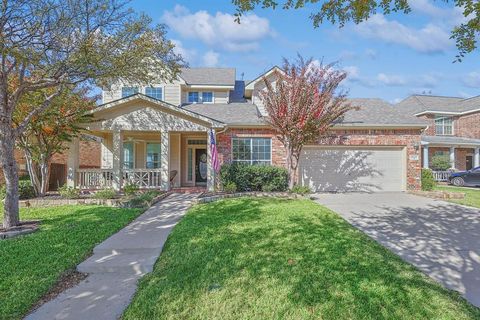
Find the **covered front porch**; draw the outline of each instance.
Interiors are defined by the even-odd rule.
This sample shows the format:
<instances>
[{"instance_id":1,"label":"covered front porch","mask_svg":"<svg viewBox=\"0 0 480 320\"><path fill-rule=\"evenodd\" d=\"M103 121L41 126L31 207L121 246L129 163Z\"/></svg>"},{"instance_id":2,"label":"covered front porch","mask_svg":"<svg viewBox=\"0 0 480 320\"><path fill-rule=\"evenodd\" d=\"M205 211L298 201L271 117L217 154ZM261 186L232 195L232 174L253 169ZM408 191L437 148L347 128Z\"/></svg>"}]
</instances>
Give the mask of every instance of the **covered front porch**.
<instances>
[{"instance_id":1,"label":"covered front porch","mask_svg":"<svg viewBox=\"0 0 480 320\"><path fill-rule=\"evenodd\" d=\"M422 136L422 164L423 168L432 168L436 181L447 181L452 171L465 171L480 166L480 140L467 138L457 137L433 136ZM436 156L443 156L449 160L450 166L450 170L436 170L436 168L432 167L432 158Z\"/></svg>"},{"instance_id":2,"label":"covered front porch","mask_svg":"<svg viewBox=\"0 0 480 320\"><path fill-rule=\"evenodd\" d=\"M157 189L166 191L173 188L190 187L203 187L209 190L213 190L215 177L212 163L211 144L211 135L215 136L215 128L221 127L219 123L184 110L140 95L135 99L130 98L122 99L124 103L111 103L106 107L100 107L93 115L101 120L89 125L90 133L101 138L102 142L101 169L79 169L79 140L72 141L69 151L68 162L67 185L88 190L112 188L120 192L126 184L135 184L141 189Z\"/></svg>"}]
</instances>

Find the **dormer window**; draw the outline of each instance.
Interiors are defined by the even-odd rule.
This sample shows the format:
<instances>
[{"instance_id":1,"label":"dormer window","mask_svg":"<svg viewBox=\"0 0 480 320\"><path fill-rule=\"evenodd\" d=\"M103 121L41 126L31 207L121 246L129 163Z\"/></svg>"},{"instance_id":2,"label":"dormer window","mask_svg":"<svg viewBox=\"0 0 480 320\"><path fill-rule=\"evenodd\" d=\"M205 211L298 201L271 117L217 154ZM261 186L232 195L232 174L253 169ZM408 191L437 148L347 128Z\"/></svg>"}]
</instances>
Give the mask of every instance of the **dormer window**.
<instances>
[{"instance_id":1,"label":"dormer window","mask_svg":"<svg viewBox=\"0 0 480 320\"><path fill-rule=\"evenodd\" d=\"M188 92L188 102L191 103L213 103L214 101L214 96L212 91L205 91L201 92L195 91L190 91L192 92Z\"/></svg>"},{"instance_id":2,"label":"dormer window","mask_svg":"<svg viewBox=\"0 0 480 320\"><path fill-rule=\"evenodd\" d=\"M435 129L436 135L453 135L453 120L451 117L441 116L436 116L435 119Z\"/></svg>"},{"instance_id":3,"label":"dormer window","mask_svg":"<svg viewBox=\"0 0 480 320\"><path fill-rule=\"evenodd\" d=\"M139 92L139 88L137 87L122 87L122 98L124 98L130 96Z\"/></svg>"},{"instance_id":4,"label":"dormer window","mask_svg":"<svg viewBox=\"0 0 480 320\"><path fill-rule=\"evenodd\" d=\"M145 94L148 96L158 100L162 100L163 99L162 94L162 88L160 87L146 87L145 90Z\"/></svg>"}]
</instances>

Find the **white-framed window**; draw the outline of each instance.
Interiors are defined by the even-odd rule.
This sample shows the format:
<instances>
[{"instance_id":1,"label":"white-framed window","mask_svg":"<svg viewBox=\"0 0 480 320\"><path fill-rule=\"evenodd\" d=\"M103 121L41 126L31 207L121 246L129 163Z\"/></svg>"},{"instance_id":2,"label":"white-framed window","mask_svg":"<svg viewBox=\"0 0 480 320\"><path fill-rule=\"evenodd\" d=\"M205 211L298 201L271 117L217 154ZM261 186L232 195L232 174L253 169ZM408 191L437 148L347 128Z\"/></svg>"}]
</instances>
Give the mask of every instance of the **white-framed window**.
<instances>
[{"instance_id":1,"label":"white-framed window","mask_svg":"<svg viewBox=\"0 0 480 320\"><path fill-rule=\"evenodd\" d=\"M453 119L450 117L440 116L436 116L435 119L435 131L437 135L453 135Z\"/></svg>"},{"instance_id":2,"label":"white-framed window","mask_svg":"<svg viewBox=\"0 0 480 320\"><path fill-rule=\"evenodd\" d=\"M267 165L271 164L271 138L232 138L232 161L235 163L259 164L263 164Z\"/></svg>"},{"instance_id":3,"label":"white-framed window","mask_svg":"<svg viewBox=\"0 0 480 320\"><path fill-rule=\"evenodd\" d=\"M211 92L202 92L202 102L205 103L213 103L213 92L209 91Z\"/></svg>"},{"instance_id":4,"label":"white-framed window","mask_svg":"<svg viewBox=\"0 0 480 320\"><path fill-rule=\"evenodd\" d=\"M163 92L162 87L146 87L145 90L145 94L148 96L158 100L163 100Z\"/></svg>"},{"instance_id":5,"label":"white-framed window","mask_svg":"<svg viewBox=\"0 0 480 320\"><path fill-rule=\"evenodd\" d=\"M147 169L151 169L160 168L160 155L161 147L160 143L147 142L146 145L146 167Z\"/></svg>"},{"instance_id":6,"label":"white-framed window","mask_svg":"<svg viewBox=\"0 0 480 320\"><path fill-rule=\"evenodd\" d=\"M201 92L195 91L191 91L189 92L188 93L188 102L191 103L213 103L214 101L214 95L212 91L205 91Z\"/></svg>"},{"instance_id":7,"label":"white-framed window","mask_svg":"<svg viewBox=\"0 0 480 320\"><path fill-rule=\"evenodd\" d=\"M123 168L126 169L133 169L134 167L134 158L135 160L134 153L134 143L133 141L123 142Z\"/></svg>"},{"instance_id":8,"label":"white-framed window","mask_svg":"<svg viewBox=\"0 0 480 320\"><path fill-rule=\"evenodd\" d=\"M137 87L122 87L122 98L124 98L130 96L139 92L139 88Z\"/></svg>"}]
</instances>

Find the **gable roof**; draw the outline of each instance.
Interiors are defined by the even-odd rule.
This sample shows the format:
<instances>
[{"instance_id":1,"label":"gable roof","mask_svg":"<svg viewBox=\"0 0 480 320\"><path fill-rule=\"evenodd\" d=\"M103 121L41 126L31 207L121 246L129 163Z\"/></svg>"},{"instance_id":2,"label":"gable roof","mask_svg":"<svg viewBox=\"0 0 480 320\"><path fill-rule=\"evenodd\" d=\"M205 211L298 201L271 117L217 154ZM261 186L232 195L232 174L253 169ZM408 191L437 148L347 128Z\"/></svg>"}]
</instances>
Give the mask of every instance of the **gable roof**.
<instances>
[{"instance_id":1,"label":"gable roof","mask_svg":"<svg viewBox=\"0 0 480 320\"><path fill-rule=\"evenodd\" d=\"M235 84L236 72L235 68L181 68L181 72L180 77L189 85L203 85L234 86Z\"/></svg>"},{"instance_id":2,"label":"gable roof","mask_svg":"<svg viewBox=\"0 0 480 320\"><path fill-rule=\"evenodd\" d=\"M343 119L337 125L356 126L402 126L424 127L428 124L423 120L411 114L403 112L396 108L385 100L374 98L353 98L348 100L352 105L360 108L357 110L352 110L346 113Z\"/></svg>"},{"instance_id":3,"label":"gable roof","mask_svg":"<svg viewBox=\"0 0 480 320\"><path fill-rule=\"evenodd\" d=\"M264 77L266 77L275 71L279 71L282 72L280 68L276 65L274 66L265 72L261 74L256 78L255 79L248 82L244 82L246 83L245 88L247 90L253 90L254 85Z\"/></svg>"},{"instance_id":4,"label":"gable roof","mask_svg":"<svg viewBox=\"0 0 480 320\"><path fill-rule=\"evenodd\" d=\"M431 113L443 113L460 114L478 111L480 111L480 96L466 99L458 97L437 96L421 95L413 95L396 104L396 107L401 108L401 110L412 114L419 115Z\"/></svg>"},{"instance_id":5,"label":"gable roof","mask_svg":"<svg viewBox=\"0 0 480 320\"><path fill-rule=\"evenodd\" d=\"M205 115L181 108L167 102L150 97L141 93L137 93L132 95L103 104L90 111L90 114L93 114L114 108L116 108L136 100L150 102L154 106L165 109L171 112L180 116L185 116L193 118L198 120L201 122L217 127L223 127L225 124L220 121L216 119L211 118Z\"/></svg>"}]
</instances>

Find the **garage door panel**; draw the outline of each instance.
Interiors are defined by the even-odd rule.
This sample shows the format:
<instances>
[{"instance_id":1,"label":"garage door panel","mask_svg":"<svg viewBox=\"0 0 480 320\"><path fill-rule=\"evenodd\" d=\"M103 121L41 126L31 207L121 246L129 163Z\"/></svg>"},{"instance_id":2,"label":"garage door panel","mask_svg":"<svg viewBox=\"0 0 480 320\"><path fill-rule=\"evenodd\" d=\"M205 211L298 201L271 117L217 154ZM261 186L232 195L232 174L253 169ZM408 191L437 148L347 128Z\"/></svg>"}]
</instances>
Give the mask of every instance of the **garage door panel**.
<instances>
[{"instance_id":1,"label":"garage door panel","mask_svg":"<svg viewBox=\"0 0 480 320\"><path fill-rule=\"evenodd\" d=\"M301 183L308 186L314 191L320 192L324 191L349 192L403 191L403 176L404 174L402 156L402 149L380 149L324 148L319 147L315 148L310 147L303 150L300 162L299 170Z\"/></svg>"}]
</instances>

